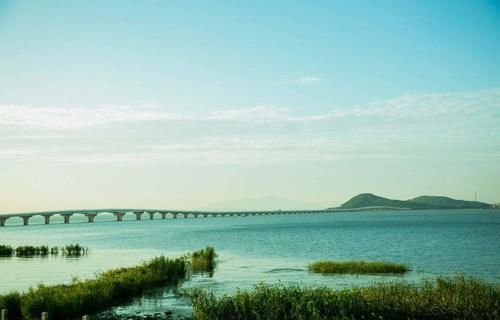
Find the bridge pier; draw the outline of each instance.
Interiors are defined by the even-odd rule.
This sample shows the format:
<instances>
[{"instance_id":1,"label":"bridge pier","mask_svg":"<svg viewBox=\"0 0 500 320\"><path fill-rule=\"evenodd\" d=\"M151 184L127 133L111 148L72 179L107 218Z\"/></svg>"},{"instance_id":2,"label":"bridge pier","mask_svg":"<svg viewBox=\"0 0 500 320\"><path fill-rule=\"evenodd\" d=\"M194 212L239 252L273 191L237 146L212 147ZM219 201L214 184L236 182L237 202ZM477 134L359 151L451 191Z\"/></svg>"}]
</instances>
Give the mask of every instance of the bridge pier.
<instances>
[{"instance_id":1,"label":"bridge pier","mask_svg":"<svg viewBox=\"0 0 500 320\"><path fill-rule=\"evenodd\" d=\"M184 218L188 218L188 213L183 213Z\"/></svg>"},{"instance_id":2,"label":"bridge pier","mask_svg":"<svg viewBox=\"0 0 500 320\"><path fill-rule=\"evenodd\" d=\"M46 214L48 215L43 215L44 219L44 223L47 224L51 223L50 222L50 219L52 215L53 214Z\"/></svg>"},{"instance_id":3,"label":"bridge pier","mask_svg":"<svg viewBox=\"0 0 500 320\"><path fill-rule=\"evenodd\" d=\"M203 213L203 215L206 219L208 217L208 213Z\"/></svg>"},{"instance_id":4,"label":"bridge pier","mask_svg":"<svg viewBox=\"0 0 500 320\"><path fill-rule=\"evenodd\" d=\"M150 220L154 220L154 216L156 212L148 212L149 214Z\"/></svg>"},{"instance_id":5,"label":"bridge pier","mask_svg":"<svg viewBox=\"0 0 500 320\"><path fill-rule=\"evenodd\" d=\"M84 215L87 217L88 221L88 223L93 223L95 218L97 214L95 213L88 213Z\"/></svg>"},{"instance_id":6,"label":"bridge pier","mask_svg":"<svg viewBox=\"0 0 500 320\"><path fill-rule=\"evenodd\" d=\"M194 218L198 218L198 214L196 213L192 214L194 215Z\"/></svg>"},{"instance_id":7,"label":"bridge pier","mask_svg":"<svg viewBox=\"0 0 500 320\"><path fill-rule=\"evenodd\" d=\"M140 212L134 212L135 216L136 214L136 219L137 221L141 220L141 218L143 213L142 211Z\"/></svg>"},{"instance_id":8,"label":"bridge pier","mask_svg":"<svg viewBox=\"0 0 500 320\"><path fill-rule=\"evenodd\" d=\"M123 221L123 217L125 214L126 213L116 212L112 214L116 217L116 221Z\"/></svg>"},{"instance_id":9,"label":"bridge pier","mask_svg":"<svg viewBox=\"0 0 500 320\"><path fill-rule=\"evenodd\" d=\"M214 218L217 217L218 213L212 213L212 215Z\"/></svg>"},{"instance_id":10,"label":"bridge pier","mask_svg":"<svg viewBox=\"0 0 500 320\"><path fill-rule=\"evenodd\" d=\"M162 219L166 219L166 217L167 213L165 212L161 212L161 215Z\"/></svg>"},{"instance_id":11,"label":"bridge pier","mask_svg":"<svg viewBox=\"0 0 500 320\"><path fill-rule=\"evenodd\" d=\"M73 214L61 214L61 215L64 219L64 224L69 224L70 218Z\"/></svg>"},{"instance_id":12,"label":"bridge pier","mask_svg":"<svg viewBox=\"0 0 500 320\"><path fill-rule=\"evenodd\" d=\"M7 219L9 218L6 217L1 217L0 220L0 227L4 227Z\"/></svg>"},{"instance_id":13,"label":"bridge pier","mask_svg":"<svg viewBox=\"0 0 500 320\"><path fill-rule=\"evenodd\" d=\"M23 225L28 225L29 219L33 216L22 216L23 221Z\"/></svg>"},{"instance_id":14,"label":"bridge pier","mask_svg":"<svg viewBox=\"0 0 500 320\"><path fill-rule=\"evenodd\" d=\"M172 213L173 219L177 219L177 213Z\"/></svg>"}]
</instances>

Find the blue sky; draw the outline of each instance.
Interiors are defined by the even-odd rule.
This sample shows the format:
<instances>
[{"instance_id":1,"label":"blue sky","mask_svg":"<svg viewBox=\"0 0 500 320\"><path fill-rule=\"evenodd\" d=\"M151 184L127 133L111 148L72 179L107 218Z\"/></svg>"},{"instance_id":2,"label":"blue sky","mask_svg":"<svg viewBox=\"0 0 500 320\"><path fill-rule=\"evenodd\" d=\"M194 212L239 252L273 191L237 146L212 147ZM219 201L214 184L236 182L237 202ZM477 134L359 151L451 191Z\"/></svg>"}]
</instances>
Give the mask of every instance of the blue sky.
<instances>
[{"instance_id":1,"label":"blue sky","mask_svg":"<svg viewBox=\"0 0 500 320\"><path fill-rule=\"evenodd\" d=\"M74 207L121 206L197 208L242 198L281 197L314 206L336 205L363 191L399 198L408 198L422 194L440 194L470 199L477 190L481 201L500 201L500 128L500 5L494 1L160 1L4 1L0 1L0 193L5 196L0 212Z\"/></svg>"}]
</instances>

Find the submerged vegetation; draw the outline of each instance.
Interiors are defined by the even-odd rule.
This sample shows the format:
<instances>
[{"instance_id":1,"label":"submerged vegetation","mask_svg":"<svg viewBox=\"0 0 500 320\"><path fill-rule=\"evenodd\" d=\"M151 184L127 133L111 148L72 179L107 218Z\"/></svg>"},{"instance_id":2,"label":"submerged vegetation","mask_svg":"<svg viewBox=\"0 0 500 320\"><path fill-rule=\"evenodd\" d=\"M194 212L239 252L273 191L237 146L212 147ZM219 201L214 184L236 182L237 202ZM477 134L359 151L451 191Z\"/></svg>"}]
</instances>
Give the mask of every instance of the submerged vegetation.
<instances>
[{"instance_id":1,"label":"submerged vegetation","mask_svg":"<svg viewBox=\"0 0 500 320\"><path fill-rule=\"evenodd\" d=\"M60 253L65 256L79 256L87 254L88 248L85 247L78 244L73 245L67 245L60 248L58 247L39 246L21 246L14 248L10 246L4 245L0 245L0 257L10 257L14 256L21 257L30 257L39 256L44 257L50 255L57 255Z\"/></svg>"},{"instance_id":2,"label":"submerged vegetation","mask_svg":"<svg viewBox=\"0 0 500 320\"><path fill-rule=\"evenodd\" d=\"M167 285L175 285L189 276L190 269L209 272L214 270L216 254L214 248L208 247L190 254L176 259L170 259L163 256L155 258L138 266L110 270L100 274L95 279L83 280L75 279L71 284L47 286L42 284L23 293L14 292L4 295L0 295L0 309L8 309L11 316L20 316L24 319L37 319L42 312L48 312L53 319L71 319L83 315L97 312L112 306L118 302L142 295L145 290ZM61 249L65 254L87 252L83 247L77 245L64 247Z\"/></svg>"},{"instance_id":3,"label":"submerged vegetation","mask_svg":"<svg viewBox=\"0 0 500 320\"><path fill-rule=\"evenodd\" d=\"M208 293L202 290L195 290L191 296L195 320L238 319L255 320L259 319L280 320L367 319L428 319L500 319L500 290L498 286L487 284L479 280L460 276L450 278L439 278L434 281L423 281L419 286L404 282L394 282L374 285L369 287L338 290L326 288L304 288L297 286L286 287L282 285L257 285L253 291L238 291L232 296L217 297L212 293Z\"/></svg>"},{"instance_id":4,"label":"submerged vegetation","mask_svg":"<svg viewBox=\"0 0 500 320\"><path fill-rule=\"evenodd\" d=\"M346 274L346 273L353 274L398 273L404 273L409 271L409 267L403 264L398 264L386 262L376 262L354 261L317 261L309 265L309 270L313 272L325 274L339 273Z\"/></svg>"}]
</instances>

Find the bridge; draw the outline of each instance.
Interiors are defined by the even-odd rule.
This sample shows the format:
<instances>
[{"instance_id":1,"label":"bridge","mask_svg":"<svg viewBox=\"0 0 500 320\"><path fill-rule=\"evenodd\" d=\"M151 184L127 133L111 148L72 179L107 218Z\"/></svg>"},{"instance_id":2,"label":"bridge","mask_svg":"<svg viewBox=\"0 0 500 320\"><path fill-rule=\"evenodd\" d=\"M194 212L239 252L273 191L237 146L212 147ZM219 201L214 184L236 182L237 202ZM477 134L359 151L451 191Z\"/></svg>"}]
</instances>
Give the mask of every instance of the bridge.
<instances>
[{"instance_id":1,"label":"bridge","mask_svg":"<svg viewBox=\"0 0 500 320\"><path fill-rule=\"evenodd\" d=\"M380 211L403 210L407 208L383 207L365 207L361 208L346 209L342 208L334 208L315 210L278 210L256 211L208 211L176 210L154 209L83 209L33 212L0 214L0 227L4 227L8 219L13 218L17 218L22 219L23 225L28 225L31 217L38 216L44 217L44 224L50 224L50 219L55 215L62 216L65 224L70 224L70 218L74 215L81 215L86 217L89 223L93 223L96 216L100 214L113 214L118 222L123 221L123 217L127 214L131 214L135 215L136 220L141 220L144 215L148 216L151 221L157 216L164 220L169 214L174 220L179 216L186 218L190 216L196 218L200 216L206 217L229 216L246 216L269 215L302 214L338 213L347 212L369 212Z\"/></svg>"}]
</instances>

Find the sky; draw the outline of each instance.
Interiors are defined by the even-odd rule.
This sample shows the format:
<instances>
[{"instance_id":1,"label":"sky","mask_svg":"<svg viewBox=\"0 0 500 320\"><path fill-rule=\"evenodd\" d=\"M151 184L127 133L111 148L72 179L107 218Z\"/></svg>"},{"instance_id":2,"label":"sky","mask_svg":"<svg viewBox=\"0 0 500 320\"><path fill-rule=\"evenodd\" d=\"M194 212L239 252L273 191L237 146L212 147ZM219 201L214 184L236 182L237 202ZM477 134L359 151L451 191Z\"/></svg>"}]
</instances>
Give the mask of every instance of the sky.
<instances>
[{"instance_id":1,"label":"sky","mask_svg":"<svg viewBox=\"0 0 500 320\"><path fill-rule=\"evenodd\" d=\"M479 201L500 202L500 2L491 0L419 1L112 1L0 0L0 213L77 208L131 207L185 209L208 208L229 203L249 207L256 205L322 208L339 205L358 193L367 192L398 199L407 199L422 195L443 195L472 201L476 192Z\"/></svg>"}]
</instances>

